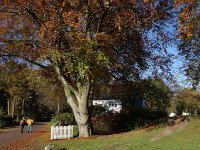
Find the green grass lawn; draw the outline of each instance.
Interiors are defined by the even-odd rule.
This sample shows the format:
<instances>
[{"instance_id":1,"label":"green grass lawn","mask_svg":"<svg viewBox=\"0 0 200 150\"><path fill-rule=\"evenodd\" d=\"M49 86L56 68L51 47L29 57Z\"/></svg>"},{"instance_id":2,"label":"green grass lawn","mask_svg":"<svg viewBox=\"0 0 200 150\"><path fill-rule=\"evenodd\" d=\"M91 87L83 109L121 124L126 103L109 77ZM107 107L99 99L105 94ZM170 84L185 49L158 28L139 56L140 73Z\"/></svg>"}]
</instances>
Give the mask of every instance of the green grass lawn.
<instances>
[{"instance_id":1,"label":"green grass lawn","mask_svg":"<svg viewBox=\"0 0 200 150\"><path fill-rule=\"evenodd\" d=\"M58 145L59 149L68 150L200 150L200 117L192 117L189 122L185 125L179 130L174 131L169 136L161 137L153 142L152 139L164 131L167 128L160 124L147 129L139 129L134 131L117 134L102 136L93 137L89 138L83 139L76 138L68 140L56 140L49 142L45 142L45 138L49 137L49 134L41 137L32 141L32 147L36 141L37 143L38 149L44 149L45 145L49 144L53 144Z\"/></svg>"}]
</instances>

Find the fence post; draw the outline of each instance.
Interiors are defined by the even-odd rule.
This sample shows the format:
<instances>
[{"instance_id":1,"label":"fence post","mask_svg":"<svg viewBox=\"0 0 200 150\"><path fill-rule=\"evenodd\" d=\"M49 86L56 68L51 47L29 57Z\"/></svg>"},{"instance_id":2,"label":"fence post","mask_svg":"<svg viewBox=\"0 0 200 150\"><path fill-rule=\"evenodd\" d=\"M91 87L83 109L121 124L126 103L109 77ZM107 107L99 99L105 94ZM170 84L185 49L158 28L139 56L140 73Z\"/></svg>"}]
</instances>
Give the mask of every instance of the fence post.
<instances>
[{"instance_id":1,"label":"fence post","mask_svg":"<svg viewBox=\"0 0 200 150\"><path fill-rule=\"evenodd\" d=\"M73 136L73 125L69 125L68 128L68 138L72 138Z\"/></svg>"},{"instance_id":2,"label":"fence post","mask_svg":"<svg viewBox=\"0 0 200 150\"><path fill-rule=\"evenodd\" d=\"M67 138L67 126L64 126L64 138Z\"/></svg>"},{"instance_id":3,"label":"fence post","mask_svg":"<svg viewBox=\"0 0 200 150\"><path fill-rule=\"evenodd\" d=\"M59 131L59 126L56 126L56 130L55 139L58 139Z\"/></svg>"},{"instance_id":4,"label":"fence post","mask_svg":"<svg viewBox=\"0 0 200 150\"><path fill-rule=\"evenodd\" d=\"M54 136L53 138L54 133L54 129L53 131L54 127L55 126L51 126L51 140L53 140Z\"/></svg>"},{"instance_id":5,"label":"fence post","mask_svg":"<svg viewBox=\"0 0 200 150\"><path fill-rule=\"evenodd\" d=\"M67 128L68 126L67 131L68 129L68 138L70 138L70 126L68 124Z\"/></svg>"},{"instance_id":6,"label":"fence post","mask_svg":"<svg viewBox=\"0 0 200 150\"><path fill-rule=\"evenodd\" d=\"M64 136L64 131L63 133L64 126L60 126L61 128L60 129L60 133L62 139Z\"/></svg>"},{"instance_id":7,"label":"fence post","mask_svg":"<svg viewBox=\"0 0 200 150\"><path fill-rule=\"evenodd\" d=\"M72 131L71 138L73 138L73 124L72 127Z\"/></svg>"}]
</instances>

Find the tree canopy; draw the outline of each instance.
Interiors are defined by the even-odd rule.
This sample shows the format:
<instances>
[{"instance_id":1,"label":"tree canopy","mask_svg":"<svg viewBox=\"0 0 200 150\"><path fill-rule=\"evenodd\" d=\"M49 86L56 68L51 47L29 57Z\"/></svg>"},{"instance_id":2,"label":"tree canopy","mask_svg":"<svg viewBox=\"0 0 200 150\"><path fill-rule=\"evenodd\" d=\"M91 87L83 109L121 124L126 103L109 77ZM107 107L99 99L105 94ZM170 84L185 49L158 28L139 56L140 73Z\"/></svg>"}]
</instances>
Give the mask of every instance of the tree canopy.
<instances>
[{"instance_id":1,"label":"tree canopy","mask_svg":"<svg viewBox=\"0 0 200 150\"><path fill-rule=\"evenodd\" d=\"M176 111L181 114L183 112L187 112L193 115L197 115L198 111L199 113L200 105L200 92L192 90L193 89L184 89L180 91L179 92L176 96L175 96L173 101L172 102L174 108L175 106Z\"/></svg>"},{"instance_id":2,"label":"tree canopy","mask_svg":"<svg viewBox=\"0 0 200 150\"><path fill-rule=\"evenodd\" d=\"M26 62L28 66L35 65L45 70L44 72L50 76L59 79L64 90L67 101L72 109L77 123L79 127L79 136L90 136L90 127L88 107L88 100L92 84L96 81L107 78L109 82L113 79L124 79L135 80L139 78L143 70L147 69L151 65L159 65L161 69L168 65L170 60L163 45L159 48L157 43L147 42L148 38L146 31L153 28L158 30L163 33L158 23L170 17L171 1L155 0L157 1L113 0L104 1L100 0L96 1L87 0L83 1L47 0L37 0L33 1L21 0L7 0L1 1L0 10L1 31L0 42L1 47L0 54L2 60L13 58L19 62ZM158 36L162 39L166 36Z\"/></svg>"},{"instance_id":3,"label":"tree canopy","mask_svg":"<svg viewBox=\"0 0 200 150\"><path fill-rule=\"evenodd\" d=\"M192 83L194 89L196 89L199 84L200 80L200 73L199 75L200 69L200 50L199 52L200 46L200 4L198 0L190 0L186 1L182 0L177 0L175 5L176 7L181 8L179 15L179 34L178 36L181 40L179 47L180 49L180 54L184 56L185 57L184 68L186 72L186 76L189 78Z\"/></svg>"}]
</instances>

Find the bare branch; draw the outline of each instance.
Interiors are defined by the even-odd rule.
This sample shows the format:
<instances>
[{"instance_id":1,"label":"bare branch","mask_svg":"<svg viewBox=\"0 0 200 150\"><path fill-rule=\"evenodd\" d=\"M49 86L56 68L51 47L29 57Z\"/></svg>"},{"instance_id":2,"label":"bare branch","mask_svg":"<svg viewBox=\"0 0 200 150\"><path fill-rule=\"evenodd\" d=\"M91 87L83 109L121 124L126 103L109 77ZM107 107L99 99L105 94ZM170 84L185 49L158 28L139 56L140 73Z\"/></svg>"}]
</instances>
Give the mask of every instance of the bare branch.
<instances>
[{"instance_id":1,"label":"bare branch","mask_svg":"<svg viewBox=\"0 0 200 150\"><path fill-rule=\"evenodd\" d=\"M64 2L63 3L63 4L59 11L59 17L61 17L63 13L63 10L66 5L66 1Z\"/></svg>"},{"instance_id":2,"label":"bare branch","mask_svg":"<svg viewBox=\"0 0 200 150\"><path fill-rule=\"evenodd\" d=\"M35 61L33 61L27 58L20 58L32 64L44 69L48 69L46 68L48 67Z\"/></svg>"},{"instance_id":3,"label":"bare branch","mask_svg":"<svg viewBox=\"0 0 200 150\"><path fill-rule=\"evenodd\" d=\"M11 11L7 11L1 10L0 13L8 13L20 15L19 12Z\"/></svg>"},{"instance_id":4,"label":"bare branch","mask_svg":"<svg viewBox=\"0 0 200 150\"><path fill-rule=\"evenodd\" d=\"M47 27L43 21L41 21L43 20L39 18L37 14L26 8L25 10L31 15L31 16L38 24L40 26L44 25L44 26L47 30Z\"/></svg>"}]
</instances>

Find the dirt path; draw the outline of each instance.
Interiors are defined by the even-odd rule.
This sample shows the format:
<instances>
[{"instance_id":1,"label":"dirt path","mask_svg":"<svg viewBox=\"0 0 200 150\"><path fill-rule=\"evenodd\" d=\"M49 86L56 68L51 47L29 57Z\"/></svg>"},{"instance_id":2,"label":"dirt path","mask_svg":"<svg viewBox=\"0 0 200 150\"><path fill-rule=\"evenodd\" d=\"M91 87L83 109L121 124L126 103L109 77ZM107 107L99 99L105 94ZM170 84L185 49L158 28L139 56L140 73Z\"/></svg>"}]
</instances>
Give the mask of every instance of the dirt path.
<instances>
[{"instance_id":1,"label":"dirt path","mask_svg":"<svg viewBox=\"0 0 200 150\"><path fill-rule=\"evenodd\" d=\"M27 133L27 126L25 126L24 131L24 133L21 133L19 127L14 127L9 129L5 131L0 131L0 150L16 150L21 149L21 147L29 142L30 142L30 140L43 134L47 132L49 132L48 129L48 123L44 122L39 122L35 124L34 125L32 129L32 133Z\"/></svg>"},{"instance_id":2,"label":"dirt path","mask_svg":"<svg viewBox=\"0 0 200 150\"><path fill-rule=\"evenodd\" d=\"M179 118L178 118L170 122L169 126L166 127L166 129L151 139L149 140L151 141L155 141L167 136L168 136L174 133L174 132L181 131L187 123L189 119L187 118L189 117L181 117Z\"/></svg>"}]
</instances>

